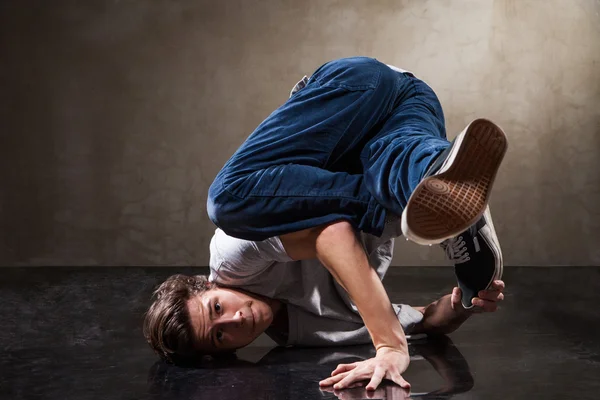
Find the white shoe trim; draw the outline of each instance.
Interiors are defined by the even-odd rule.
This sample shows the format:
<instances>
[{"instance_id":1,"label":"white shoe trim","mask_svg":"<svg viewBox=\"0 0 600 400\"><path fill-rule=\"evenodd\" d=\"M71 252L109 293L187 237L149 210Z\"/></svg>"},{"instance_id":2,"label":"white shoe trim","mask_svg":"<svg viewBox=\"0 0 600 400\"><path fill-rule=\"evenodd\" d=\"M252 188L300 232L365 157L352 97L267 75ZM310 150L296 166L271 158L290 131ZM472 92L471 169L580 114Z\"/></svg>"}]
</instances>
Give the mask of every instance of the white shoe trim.
<instances>
[{"instance_id":1,"label":"white shoe trim","mask_svg":"<svg viewBox=\"0 0 600 400\"><path fill-rule=\"evenodd\" d=\"M490 209L488 204L485 210L483 216L486 220L486 225L482 229L483 233L482 236L489 246L495 252L496 265L495 267L496 273L494 277L490 282L488 288L495 279L501 279L503 272L503 256L499 241L495 230L491 215Z\"/></svg>"},{"instance_id":2,"label":"white shoe trim","mask_svg":"<svg viewBox=\"0 0 600 400\"><path fill-rule=\"evenodd\" d=\"M410 229L408 225L406 208L402 211L401 228L403 233L406 238L420 245L428 245L439 244L442 242L457 235L454 234L434 240L428 240L414 234ZM450 168L456 157L469 128L473 122L473 121L467 125L462 132L458 134L452 145L452 147L448 156L438 171L435 172L432 176L442 173Z\"/></svg>"},{"instance_id":3,"label":"white shoe trim","mask_svg":"<svg viewBox=\"0 0 600 400\"><path fill-rule=\"evenodd\" d=\"M458 134L452 145L452 148L449 155L444 162L438 171L435 172L432 176L442 173L449 169L456 157L462 143L466 135L467 130L468 130L472 123L472 121L462 132Z\"/></svg>"},{"instance_id":4,"label":"white shoe trim","mask_svg":"<svg viewBox=\"0 0 600 400\"><path fill-rule=\"evenodd\" d=\"M503 258L502 253L494 227L489 206L486 206L483 216L486 221L486 225L478 232L481 232L481 236L494 254L496 262L495 267L495 272L486 286L485 290L491 287L492 283L496 280L501 278L503 274ZM466 308L463 303L463 308L470 309L474 307L472 304Z\"/></svg>"}]
</instances>

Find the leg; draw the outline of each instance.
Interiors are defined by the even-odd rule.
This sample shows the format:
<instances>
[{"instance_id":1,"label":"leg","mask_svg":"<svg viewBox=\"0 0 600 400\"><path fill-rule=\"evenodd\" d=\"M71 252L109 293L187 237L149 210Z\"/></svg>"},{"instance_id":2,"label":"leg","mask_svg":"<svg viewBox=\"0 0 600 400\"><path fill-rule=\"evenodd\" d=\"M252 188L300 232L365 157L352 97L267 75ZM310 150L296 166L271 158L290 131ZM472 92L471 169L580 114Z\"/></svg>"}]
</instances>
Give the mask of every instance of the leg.
<instances>
[{"instance_id":1,"label":"leg","mask_svg":"<svg viewBox=\"0 0 600 400\"><path fill-rule=\"evenodd\" d=\"M394 108L390 117L385 123L378 134L366 145L361 155L364 168L365 182L369 190L380 204L396 215L401 215L412 193L423 177L428 168L439 155L451 145L446 138L444 116L440 103L432 89L423 82L414 77L404 76L406 90L402 91L403 96L398 98L398 106Z\"/></svg>"},{"instance_id":2,"label":"leg","mask_svg":"<svg viewBox=\"0 0 600 400\"><path fill-rule=\"evenodd\" d=\"M478 221L485 210L496 174L506 151L506 138L501 129L489 120L479 119L472 122L464 131L460 133L452 144L446 140L443 113L438 100L433 91L424 83L412 77L406 77L414 81L414 86L405 99L399 98L399 103L381 130L365 148L361 156L365 167L365 183L378 202L396 215L402 214L402 230L407 237L420 244L433 244L454 237Z\"/></svg>"},{"instance_id":3,"label":"leg","mask_svg":"<svg viewBox=\"0 0 600 400\"><path fill-rule=\"evenodd\" d=\"M389 115L396 99L398 74L376 60L364 58L350 58L331 62L317 69L305 88L296 93L260 125L224 166L209 189L208 214L212 221L229 235L249 240L262 240L269 237L297 231L343 219L348 221L357 229L379 235L383 228L386 211L367 190L363 174L331 168L335 162L369 139Z\"/></svg>"},{"instance_id":4,"label":"leg","mask_svg":"<svg viewBox=\"0 0 600 400\"><path fill-rule=\"evenodd\" d=\"M459 286L463 292L462 301L464 309L473 307L472 300L480 291L489 289L494 281L502 278L503 264L502 253L489 210L486 205L495 175L506 150L506 139L501 129L488 120L476 120L463 131L452 145L445 138L444 119L440 105L434 93L424 83L415 81L415 89L410 98L404 99L394 111L381 130L365 148L362 156L367 186L380 203L396 214L402 213L403 232L414 241L428 243L422 236L426 234L436 236L435 241L446 238L441 244L449 259L453 262ZM405 228L407 221L411 221L412 231ZM459 235L457 229L464 229Z\"/></svg>"}]
</instances>

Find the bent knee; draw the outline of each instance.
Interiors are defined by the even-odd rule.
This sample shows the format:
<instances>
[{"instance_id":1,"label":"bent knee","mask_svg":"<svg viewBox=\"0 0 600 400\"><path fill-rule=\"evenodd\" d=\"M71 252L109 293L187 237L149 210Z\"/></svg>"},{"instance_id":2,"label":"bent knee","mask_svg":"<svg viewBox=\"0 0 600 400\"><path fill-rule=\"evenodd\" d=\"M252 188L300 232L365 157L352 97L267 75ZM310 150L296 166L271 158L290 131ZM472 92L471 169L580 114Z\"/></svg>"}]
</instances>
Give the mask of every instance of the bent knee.
<instances>
[{"instance_id":1,"label":"bent knee","mask_svg":"<svg viewBox=\"0 0 600 400\"><path fill-rule=\"evenodd\" d=\"M222 208L219 203L218 199L218 195L213 183L209 188L206 205L207 209L207 213L209 218L216 226L221 227L219 222L220 218L221 211L222 213Z\"/></svg>"},{"instance_id":2,"label":"bent knee","mask_svg":"<svg viewBox=\"0 0 600 400\"><path fill-rule=\"evenodd\" d=\"M207 213L210 220L219 228L228 235L240 239L256 241L264 240L268 237L262 232L262 228L260 215L257 209L258 205L253 203L251 200L238 197L226 190L218 189L212 186L209 190L207 201Z\"/></svg>"},{"instance_id":3,"label":"bent knee","mask_svg":"<svg viewBox=\"0 0 600 400\"><path fill-rule=\"evenodd\" d=\"M218 227L226 232L230 230L230 228L236 226L239 218L236 209L240 208L237 199L226 191L221 189L214 183L209 188L207 200L207 213L210 220Z\"/></svg>"}]
</instances>

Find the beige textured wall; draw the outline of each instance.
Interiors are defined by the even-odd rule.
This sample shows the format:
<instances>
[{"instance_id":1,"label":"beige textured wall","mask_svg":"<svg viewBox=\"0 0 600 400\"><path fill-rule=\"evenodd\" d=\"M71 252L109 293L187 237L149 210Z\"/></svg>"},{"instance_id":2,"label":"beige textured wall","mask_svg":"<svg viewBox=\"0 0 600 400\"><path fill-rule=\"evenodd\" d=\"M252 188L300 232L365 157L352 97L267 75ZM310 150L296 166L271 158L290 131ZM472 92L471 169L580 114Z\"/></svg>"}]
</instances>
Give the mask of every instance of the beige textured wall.
<instances>
[{"instance_id":1,"label":"beige textured wall","mask_svg":"<svg viewBox=\"0 0 600 400\"><path fill-rule=\"evenodd\" d=\"M508 265L600 265L600 2L595 0L480 0L330 1L326 0L200 1L163 0L95 1L57 0L50 2L8 0L0 3L0 264L39 265L72 264L207 265L208 245L213 228L205 213L206 190L217 171L253 128L286 98L292 84L329 59L363 54L413 71L436 90L445 109L450 139L474 117L485 116L498 122L510 136L510 149L490 202ZM395 261L400 265L433 265L445 263L439 249L400 243Z\"/></svg>"}]
</instances>

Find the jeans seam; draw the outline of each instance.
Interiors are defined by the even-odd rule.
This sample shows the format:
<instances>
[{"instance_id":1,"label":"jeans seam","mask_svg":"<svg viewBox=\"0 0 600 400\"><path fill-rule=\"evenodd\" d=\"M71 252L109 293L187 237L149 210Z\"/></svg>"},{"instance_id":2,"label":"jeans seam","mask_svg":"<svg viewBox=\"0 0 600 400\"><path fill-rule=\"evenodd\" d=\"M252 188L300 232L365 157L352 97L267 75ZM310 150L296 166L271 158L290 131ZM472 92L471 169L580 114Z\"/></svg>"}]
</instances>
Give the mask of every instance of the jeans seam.
<instances>
[{"instance_id":1,"label":"jeans seam","mask_svg":"<svg viewBox=\"0 0 600 400\"><path fill-rule=\"evenodd\" d=\"M237 195L232 192L227 188L224 188L223 191L239 200L245 200L245 197L240 197L242 196Z\"/></svg>"},{"instance_id":2,"label":"jeans seam","mask_svg":"<svg viewBox=\"0 0 600 400\"><path fill-rule=\"evenodd\" d=\"M341 84L325 84L321 82L317 79L315 79L319 84L321 88L322 87L336 88L343 89L349 91L363 91L372 90L376 88L371 85L355 86L349 86Z\"/></svg>"},{"instance_id":3,"label":"jeans seam","mask_svg":"<svg viewBox=\"0 0 600 400\"><path fill-rule=\"evenodd\" d=\"M320 194L294 194L286 193L274 194L262 192L250 192L247 196L243 197L233 193L228 189L224 189L223 192L225 192L239 200L245 200L251 197L269 197L273 198L282 197L290 197L325 198L335 198L352 199L357 202L365 204L369 204L369 201L362 200L358 199L354 196L343 193L336 193L324 195Z\"/></svg>"},{"instance_id":4,"label":"jeans seam","mask_svg":"<svg viewBox=\"0 0 600 400\"><path fill-rule=\"evenodd\" d=\"M326 195L318 194L311 195L309 194L273 194L255 193L251 193L246 197L271 197L269 198L286 197L295 198L299 197L316 198L320 198L324 199L333 198L340 199L338 198L348 199L352 199L357 202L365 204L369 204L369 201L360 200L353 196L345 194L330 194Z\"/></svg>"},{"instance_id":5,"label":"jeans seam","mask_svg":"<svg viewBox=\"0 0 600 400\"><path fill-rule=\"evenodd\" d=\"M377 76L375 84L363 85L352 86L341 84L333 84L323 83L320 77L315 77L314 80L318 83L320 87L324 87L339 88L350 91L363 91L375 89L377 88L381 80L381 70L377 68Z\"/></svg>"}]
</instances>

